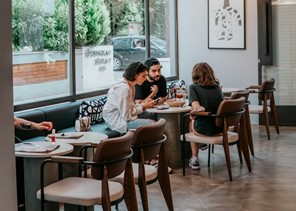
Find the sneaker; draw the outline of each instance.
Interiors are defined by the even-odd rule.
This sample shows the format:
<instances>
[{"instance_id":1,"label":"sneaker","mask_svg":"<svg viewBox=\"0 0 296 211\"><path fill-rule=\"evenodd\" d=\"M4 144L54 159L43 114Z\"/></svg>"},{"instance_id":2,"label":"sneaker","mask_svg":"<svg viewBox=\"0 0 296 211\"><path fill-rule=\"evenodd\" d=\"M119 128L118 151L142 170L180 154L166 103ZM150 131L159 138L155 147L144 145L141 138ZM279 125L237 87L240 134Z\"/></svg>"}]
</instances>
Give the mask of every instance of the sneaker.
<instances>
[{"instance_id":1,"label":"sneaker","mask_svg":"<svg viewBox=\"0 0 296 211\"><path fill-rule=\"evenodd\" d=\"M208 145L206 144L200 144L199 148L202 150L204 150L208 149Z\"/></svg>"},{"instance_id":2,"label":"sneaker","mask_svg":"<svg viewBox=\"0 0 296 211\"><path fill-rule=\"evenodd\" d=\"M190 158L189 162L189 166L193 169L195 170L200 169L199 163L197 159L191 158Z\"/></svg>"}]
</instances>

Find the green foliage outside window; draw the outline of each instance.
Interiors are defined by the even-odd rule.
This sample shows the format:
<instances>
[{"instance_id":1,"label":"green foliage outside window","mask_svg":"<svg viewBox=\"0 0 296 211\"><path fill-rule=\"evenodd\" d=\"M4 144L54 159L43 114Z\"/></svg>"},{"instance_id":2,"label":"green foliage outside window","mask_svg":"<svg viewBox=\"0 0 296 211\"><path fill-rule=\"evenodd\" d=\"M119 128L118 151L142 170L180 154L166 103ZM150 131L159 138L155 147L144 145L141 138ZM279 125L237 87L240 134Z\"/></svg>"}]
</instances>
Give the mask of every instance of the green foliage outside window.
<instances>
[{"instance_id":1,"label":"green foliage outside window","mask_svg":"<svg viewBox=\"0 0 296 211\"><path fill-rule=\"evenodd\" d=\"M42 51L46 50L63 51L68 51L69 43L69 9L68 0L12 0L12 5L13 51L17 52L22 49L27 48L33 51ZM92 45L99 45L112 36L123 35L129 35L129 23L142 23L144 33L144 14L143 1L139 0L75 0L75 36L75 46L78 47ZM155 0L150 3L151 34L164 40L165 36L165 9L164 0ZM52 11L47 10L45 4L47 1L52 6Z\"/></svg>"},{"instance_id":2,"label":"green foliage outside window","mask_svg":"<svg viewBox=\"0 0 296 211\"><path fill-rule=\"evenodd\" d=\"M168 11L166 11L167 7L164 5L166 4L164 0L157 0L153 1L150 1L150 33L154 36L155 36L164 40L170 36L167 34L166 36L166 30L169 23L165 21L167 21L166 15L168 15Z\"/></svg>"},{"instance_id":3,"label":"green foliage outside window","mask_svg":"<svg viewBox=\"0 0 296 211\"><path fill-rule=\"evenodd\" d=\"M13 16L12 22L13 38L13 49L18 50L26 46L30 47L34 50L40 50L43 46L43 39L42 32L44 21L43 13L40 9L42 5L41 5L40 1L36 0L12 0Z\"/></svg>"},{"instance_id":4,"label":"green foliage outside window","mask_svg":"<svg viewBox=\"0 0 296 211\"><path fill-rule=\"evenodd\" d=\"M113 16L112 17L112 33L114 36L121 35L128 35L129 33L129 24L132 22L143 23L143 8L141 4L139 3L129 1L131 0L127 0L118 5L118 3L113 1L109 2L108 7L109 5L109 11L112 11Z\"/></svg>"},{"instance_id":5,"label":"green foliage outside window","mask_svg":"<svg viewBox=\"0 0 296 211\"><path fill-rule=\"evenodd\" d=\"M29 47L34 51L52 50L61 51L68 51L69 39L69 25L68 14L69 8L67 0L54 0L54 14L48 14L44 9L43 1L37 0L13 0L13 17L12 21L13 33L13 50L17 51L25 47ZM75 43L76 47L88 45L98 45L102 43L104 39L110 32L110 22L109 13L103 0L75 0Z\"/></svg>"}]
</instances>

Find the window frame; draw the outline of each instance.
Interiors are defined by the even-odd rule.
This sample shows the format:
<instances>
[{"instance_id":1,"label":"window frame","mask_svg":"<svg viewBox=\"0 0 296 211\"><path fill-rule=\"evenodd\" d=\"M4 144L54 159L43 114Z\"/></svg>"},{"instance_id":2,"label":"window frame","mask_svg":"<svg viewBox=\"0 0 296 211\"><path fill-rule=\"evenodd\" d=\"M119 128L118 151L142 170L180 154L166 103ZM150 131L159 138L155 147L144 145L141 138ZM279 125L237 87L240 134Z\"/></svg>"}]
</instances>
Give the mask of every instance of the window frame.
<instances>
[{"instance_id":1,"label":"window frame","mask_svg":"<svg viewBox=\"0 0 296 211\"><path fill-rule=\"evenodd\" d=\"M83 99L90 98L102 95L106 95L109 89L105 89L83 93L77 94L76 87L76 79L75 56L75 28L74 21L75 23L74 17L75 19L74 1L69 0L69 38L70 36L69 43L69 52L70 84L70 91L69 96L60 97L51 99L33 102L16 105L14 105L14 111L20 111L30 109L62 103L73 102ZM176 21L175 36L175 41L174 39L176 51L171 53L177 58L174 62L176 72L176 76L166 77L167 81L175 80L179 78L179 68L178 45L178 14L177 12L178 8L178 4L177 0L175 0L171 3L174 3L174 13L176 18L172 21ZM149 0L144 0L145 29L145 43L146 47L145 58L146 59L150 57L150 44L151 46L150 37L150 27L149 4Z\"/></svg>"}]
</instances>

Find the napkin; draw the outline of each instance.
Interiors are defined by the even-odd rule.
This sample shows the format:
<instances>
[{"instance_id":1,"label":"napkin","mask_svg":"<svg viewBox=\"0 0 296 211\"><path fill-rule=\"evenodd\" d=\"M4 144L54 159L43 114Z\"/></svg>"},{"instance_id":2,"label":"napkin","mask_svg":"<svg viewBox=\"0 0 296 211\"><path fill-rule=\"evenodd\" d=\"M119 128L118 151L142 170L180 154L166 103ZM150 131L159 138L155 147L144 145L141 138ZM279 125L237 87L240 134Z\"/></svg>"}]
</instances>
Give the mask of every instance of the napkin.
<instances>
[{"instance_id":1,"label":"napkin","mask_svg":"<svg viewBox=\"0 0 296 211\"><path fill-rule=\"evenodd\" d=\"M163 110L171 108L168 106L170 105L164 104L157 106L158 107L155 109L159 110Z\"/></svg>"}]
</instances>

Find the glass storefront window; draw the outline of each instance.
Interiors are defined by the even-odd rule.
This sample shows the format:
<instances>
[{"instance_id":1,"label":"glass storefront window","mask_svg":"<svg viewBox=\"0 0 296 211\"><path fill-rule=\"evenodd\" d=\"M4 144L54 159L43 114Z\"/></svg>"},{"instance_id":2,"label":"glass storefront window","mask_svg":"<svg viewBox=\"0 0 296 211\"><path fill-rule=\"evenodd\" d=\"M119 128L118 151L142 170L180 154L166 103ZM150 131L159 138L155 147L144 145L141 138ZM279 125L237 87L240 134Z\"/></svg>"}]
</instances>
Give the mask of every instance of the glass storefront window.
<instances>
[{"instance_id":1,"label":"glass storefront window","mask_svg":"<svg viewBox=\"0 0 296 211\"><path fill-rule=\"evenodd\" d=\"M162 73L165 77L169 77L176 76L176 54L173 52L176 52L176 27L175 20L176 10L174 1L164 0L158 0L156 1L150 1L149 12L150 10L150 53L151 57L156 57L160 62L162 66Z\"/></svg>"},{"instance_id":2,"label":"glass storefront window","mask_svg":"<svg viewBox=\"0 0 296 211\"><path fill-rule=\"evenodd\" d=\"M12 0L13 14L12 20L13 32L13 73L14 95L14 104L16 105L66 96L70 94L69 67L69 58L68 49L69 43L68 39L69 35L68 26L68 5L66 1L34 0Z\"/></svg>"},{"instance_id":3,"label":"glass storefront window","mask_svg":"<svg viewBox=\"0 0 296 211\"><path fill-rule=\"evenodd\" d=\"M146 26L145 14L146 8L144 4L149 1L137 0L97 0L93 1L83 0L75 0L72 7L67 0L13 0L13 68L14 90L14 104L19 105L40 102L47 100L58 99L54 102L64 102L68 99L78 99L79 95L87 96L89 92L90 97L96 94L104 94L115 83L121 79L125 68L131 63L137 61L144 62L147 58L147 43L150 43L150 57L157 57L163 66L163 75L167 77L176 77L176 73L175 13L176 1L160 0L150 1L149 5L150 15L150 25ZM145 31L146 27L150 27L150 42L146 41ZM73 22L69 14L70 8L73 8Z\"/></svg>"}]
</instances>

